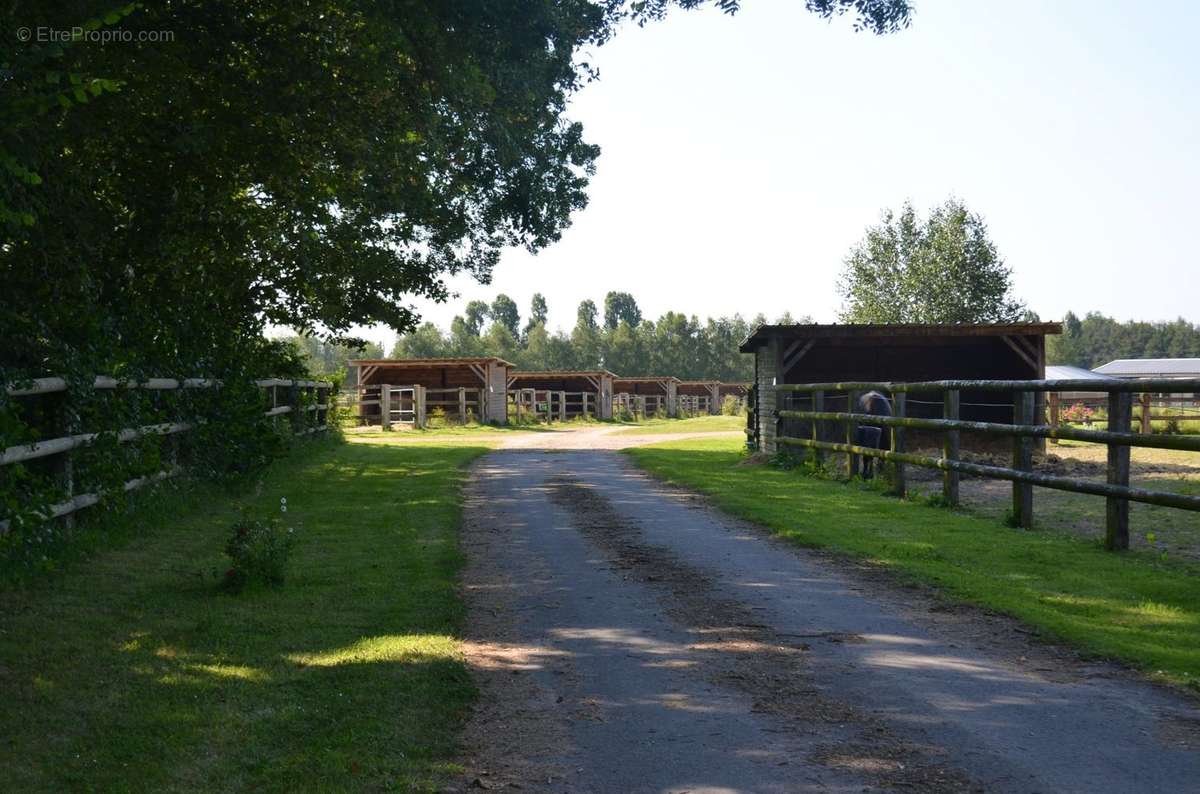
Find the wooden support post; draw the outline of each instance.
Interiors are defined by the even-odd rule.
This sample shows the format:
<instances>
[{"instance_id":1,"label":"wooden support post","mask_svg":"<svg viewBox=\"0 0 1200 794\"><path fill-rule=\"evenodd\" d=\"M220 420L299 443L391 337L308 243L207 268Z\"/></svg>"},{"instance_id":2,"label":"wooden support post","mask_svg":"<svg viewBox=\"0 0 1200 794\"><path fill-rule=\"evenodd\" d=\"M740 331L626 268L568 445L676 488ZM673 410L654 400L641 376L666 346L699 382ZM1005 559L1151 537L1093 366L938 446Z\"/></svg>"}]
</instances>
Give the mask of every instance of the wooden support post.
<instances>
[{"instance_id":1,"label":"wooden support post","mask_svg":"<svg viewBox=\"0 0 1200 794\"><path fill-rule=\"evenodd\" d=\"M424 386L418 384L413 386L414 400L414 426L419 429L425 428L427 423L426 408L426 390Z\"/></svg>"},{"instance_id":2,"label":"wooden support post","mask_svg":"<svg viewBox=\"0 0 1200 794\"><path fill-rule=\"evenodd\" d=\"M1139 399L1141 410L1141 416L1140 429L1141 433L1146 434L1151 433L1151 394L1147 392L1139 394Z\"/></svg>"},{"instance_id":3,"label":"wooden support post","mask_svg":"<svg viewBox=\"0 0 1200 794\"><path fill-rule=\"evenodd\" d=\"M943 474L943 499L947 505L954 506L959 505L959 472L947 469ZM952 429L944 432L943 457L949 460L958 460L960 453L960 430ZM944 395L943 418L955 420L959 420L960 396L959 390L946 390Z\"/></svg>"},{"instance_id":4,"label":"wooden support post","mask_svg":"<svg viewBox=\"0 0 1200 794\"><path fill-rule=\"evenodd\" d=\"M380 391L381 429L388 432L391 428L391 386L387 384L380 384Z\"/></svg>"},{"instance_id":5,"label":"wooden support post","mask_svg":"<svg viewBox=\"0 0 1200 794\"><path fill-rule=\"evenodd\" d=\"M1049 404L1049 422L1051 426L1058 427L1060 423L1060 409L1061 395L1052 391L1048 396ZM1058 445L1058 439L1051 439L1050 443Z\"/></svg>"},{"instance_id":6,"label":"wooden support post","mask_svg":"<svg viewBox=\"0 0 1200 794\"><path fill-rule=\"evenodd\" d=\"M851 453L847 453L846 474L848 478L852 478L858 474L860 461L858 455ZM847 445L855 445L857 441L857 422L847 421L845 425L845 436ZM857 410L858 393L850 390L847 394L847 412L851 413Z\"/></svg>"},{"instance_id":7,"label":"wooden support post","mask_svg":"<svg viewBox=\"0 0 1200 794\"><path fill-rule=\"evenodd\" d=\"M566 392L559 391L560 421L567 422L567 409Z\"/></svg>"},{"instance_id":8,"label":"wooden support post","mask_svg":"<svg viewBox=\"0 0 1200 794\"><path fill-rule=\"evenodd\" d=\"M466 407L466 391L465 387L459 387L458 392L458 405L459 423L465 425L467 420Z\"/></svg>"},{"instance_id":9,"label":"wooden support post","mask_svg":"<svg viewBox=\"0 0 1200 794\"><path fill-rule=\"evenodd\" d=\"M295 381L293 380L288 388L288 404L292 407L291 420L293 432L299 433L303 428L303 414L304 412L299 395L300 393Z\"/></svg>"},{"instance_id":10,"label":"wooden support post","mask_svg":"<svg viewBox=\"0 0 1200 794\"><path fill-rule=\"evenodd\" d=\"M1031 529L1033 522L1033 488L1031 484L1014 481L1012 485L1012 507L1013 519L1020 528ZM1019 391L1013 393L1014 425L1034 425L1035 397L1033 392ZM1019 435L1013 437L1012 469L1023 471L1032 471L1033 438L1029 436Z\"/></svg>"},{"instance_id":11,"label":"wooden support post","mask_svg":"<svg viewBox=\"0 0 1200 794\"><path fill-rule=\"evenodd\" d=\"M905 463L898 461L894 463L894 472L893 493L903 499L907 493ZM898 453L905 453L906 447L905 428L897 426L892 428L891 451ZM893 412L895 417L906 417L906 393L900 392L893 395Z\"/></svg>"},{"instance_id":12,"label":"wooden support post","mask_svg":"<svg viewBox=\"0 0 1200 794\"><path fill-rule=\"evenodd\" d=\"M1115 497L1106 497L1107 503L1105 548L1111 551L1127 550L1129 546L1129 500ZM1130 474L1130 447L1126 445L1108 444L1107 479L1109 484L1128 487ZM1131 428L1132 394L1127 392L1110 392L1108 397L1109 431L1129 432Z\"/></svg>"},{"instance_id":13,"label":"wooden support post","mask_svg":"<svg viewBox=\"0 0 1200 794\"><path fill-rule=\"evenodd\" d=\"M812 393L812 403L814 412L823 412L825 409L825 391L816 391ZM812 439L815 441L821 441L823 435L824 421L820 420L814 420L812 424ZM825 456L824 450L814 448L813 450L815 463L819 466L824 464Z\"/></svg>"}]
</instances>

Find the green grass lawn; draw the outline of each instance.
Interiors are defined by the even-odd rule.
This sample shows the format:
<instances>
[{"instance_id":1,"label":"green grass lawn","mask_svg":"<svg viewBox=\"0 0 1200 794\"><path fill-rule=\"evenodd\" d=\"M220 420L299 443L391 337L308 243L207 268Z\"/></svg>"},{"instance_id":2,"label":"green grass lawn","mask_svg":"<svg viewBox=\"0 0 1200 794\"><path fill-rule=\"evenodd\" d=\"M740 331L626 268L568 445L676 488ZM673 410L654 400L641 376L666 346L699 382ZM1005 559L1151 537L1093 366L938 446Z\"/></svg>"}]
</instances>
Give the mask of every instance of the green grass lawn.
<instances>
[{"instance_id":1,"label":"green grass lawn","mask_svg":"<svg viewBox=\"0 0 1200 794\"><path fill-rule=\"evenodd\" d=\"M113 532L126 539L25 587L0 592L0 759L5 791L290 791L437 790L455 755L457 731L475 692L455 641L463 615L455 584L461 561L457 543L464 465L487 449L488 443L405 446L364 438L304 445L243 492L196 484L146 496ZM211 572L224 570L223 546L240 505L265 516L276 511L282 496L299 535L288 579L281 589L257 589L235 596L219 591Z\"/></svg>"},{"instance_id":2,"label":"green grass lawn","mask_svg":"<svg viewBox=\"0 0 1200 794\"><path fill-rule=\"evenodd\" d=\"M1200 571L1186 563L1162 560L1148 553L1111 554L1096 543L1053 531L1030 532L1008 528L993 520L884 496L859 484L838 483L764 465L746 465L738 440L714 438L672 442L625 451L637 464L658 477L709 495L716 507L765 527L798 544L829 549L875 562L902 575L937 586L945 595L1016 616L1052 639L1063 640L1088 653L1120 659L1159 678L1195 688L1200 681Z\"/></svg>"},{"instance_id":3,"label":"green grass lawn","mask_svg":"<svg viewBox=\"0 0 1200 794\"><path fill-rule=\"evenodd\" d=\"M666 419L652 418L633 423L621 423L631 425L628 429L617 432L621 435L650 435L691 432L743 431L747 425L745 416L706 415L682 419Z\"/></svg>"}]
</instances>

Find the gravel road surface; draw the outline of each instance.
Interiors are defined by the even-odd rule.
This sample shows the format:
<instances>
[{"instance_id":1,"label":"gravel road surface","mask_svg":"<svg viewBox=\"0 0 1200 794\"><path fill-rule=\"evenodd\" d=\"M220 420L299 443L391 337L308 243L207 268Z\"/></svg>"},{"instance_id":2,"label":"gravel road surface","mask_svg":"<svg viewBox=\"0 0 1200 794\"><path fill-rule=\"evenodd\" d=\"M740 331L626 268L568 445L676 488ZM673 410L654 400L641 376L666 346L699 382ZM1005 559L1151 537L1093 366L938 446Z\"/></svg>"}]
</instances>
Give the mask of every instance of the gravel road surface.
<instances>
[{"instance_id":1,"label":"gravel road surface","mask_svg":"<svg viewBox=\"0 0 1200 794\"><path fill-rule=\"evenodd\" d=\"M1200 710L1193 701L1109 665L1082 661L1066 650L1029 641L1019 623L941 602L922 590L898 586L876 571L767 539L760 531L710 510L700 499L660 484L602 445L639 443L638 437L607 438L603 430L554 435L555 448L498 450L476 462L469 491L463 543L469 561L464 581L469 605L467 655L482 692L466 733L466 774L451 790L704 793L898 790L926 792L1196 792L1200 786Z\"/></svg>"}]
</instances>

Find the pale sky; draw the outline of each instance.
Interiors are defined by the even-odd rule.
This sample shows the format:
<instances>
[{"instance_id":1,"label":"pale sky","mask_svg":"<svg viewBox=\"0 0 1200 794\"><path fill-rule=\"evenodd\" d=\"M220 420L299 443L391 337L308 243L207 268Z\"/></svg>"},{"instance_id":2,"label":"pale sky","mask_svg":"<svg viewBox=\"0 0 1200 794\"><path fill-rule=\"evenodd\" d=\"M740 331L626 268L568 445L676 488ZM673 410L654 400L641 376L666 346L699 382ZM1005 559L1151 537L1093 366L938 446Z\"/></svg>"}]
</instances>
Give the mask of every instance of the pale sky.
<instances>
[{"instance_id":1,"label":"pale sky","mask_svg":"<svg viewBox=\"0 0 1200 794\"><path fill-rule=\"evenodd\" d=\"M569 117L583 122L589 141L603 148L588 205L560 241L534 257L520 249L505 253L490 286L459 278L451 283L462 296L445 305L417 304L427 318L445 327L470 299L509 294L526 314L534 291L547 296L551 326L572 327L578 302L620 289L634 294L648 318L672 310L699 315L810 314L820 321L833 321L839 304L835 283L843 256L885 209L909 199L922 211L954 194L985 217L1001 254L1014 271L1016 293L1046 320L1093 309L1123 319L1200 319L1196 247L1200 128L1200 2L1145 3L1074 0L918 0L910 29L884 38L852 31L849 17L828 23L804 11L801 0L746 0L733 18L712 9L673 13L662 23L627 28L588 57L602 72L572 103ZM395 336L379 327L366 335L390 343Z\"/></svg>"}]
</instances>

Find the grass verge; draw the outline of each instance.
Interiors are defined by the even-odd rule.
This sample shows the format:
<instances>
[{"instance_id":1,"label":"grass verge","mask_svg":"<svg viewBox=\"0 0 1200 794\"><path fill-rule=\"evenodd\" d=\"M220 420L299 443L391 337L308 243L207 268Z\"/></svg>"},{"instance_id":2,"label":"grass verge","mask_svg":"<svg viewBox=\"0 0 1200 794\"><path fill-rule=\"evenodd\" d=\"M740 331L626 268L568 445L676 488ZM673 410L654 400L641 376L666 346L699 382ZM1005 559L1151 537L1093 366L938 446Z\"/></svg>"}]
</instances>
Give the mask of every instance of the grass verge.
<instances>
[{"instance_id":1,"label":"grass verge","mask_svg":"<svg viewBox=\"0 0 1200 794\"><path fill-rule=\"evenodd\" d=\"M628 429L617 431L617 435L652 435L691 432L709 432L740 431L745 429L746 421L744 416L708 415L679 419L663 419L651 418L632 425Z\"/></svg>"},{"instance_id":2,"label":"grass verge","mask_svg":"<svg viewBox=\"0 0 1200 794\"><path fill-rule=\"evenodd\" d=\"M681 441L625 450L638 465L659 478L707 494L718 508L772 530L779 536L802 545L824 548L866 559L911 578L938 586L946 595L1020 618L1050 639L1065 641L1087 653L1119 659L1163 680L1200 690L1200 577L1194 567L1135 553L1119 555L1105 552L1095 543L1053 532L1030 532L1007 528L997 522L923 504L884 497L861 486L827 481L763 465L746 465L738 440L712 438Z\"/></svg>"},{"instance_id":3,"label":"grass verge","mask_svg":"<svg viewBox=\"0 0 1200 794\"><path fill-rule=\"evenodd\" d=\"M464 465L487 449L487 445L388 445L355 438L352 443L312 443L277 463L257 486L232 495L205 484L146 496L124 519L128 541L30 585L0 593L0 682L6 705L0 712L0 764L8 791L289 791L434 790L452 769L457 730L475 692L455 642L463 614L454 579L461 563L457 542ZM282 587L230 595L218 590L214 576L225 568L221 550L240 507L264 516L277 510L282 496L299 535L287 582Z\"/></svg>"}]
</instances>

